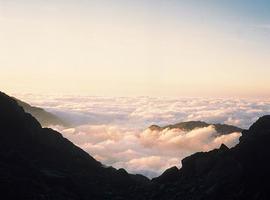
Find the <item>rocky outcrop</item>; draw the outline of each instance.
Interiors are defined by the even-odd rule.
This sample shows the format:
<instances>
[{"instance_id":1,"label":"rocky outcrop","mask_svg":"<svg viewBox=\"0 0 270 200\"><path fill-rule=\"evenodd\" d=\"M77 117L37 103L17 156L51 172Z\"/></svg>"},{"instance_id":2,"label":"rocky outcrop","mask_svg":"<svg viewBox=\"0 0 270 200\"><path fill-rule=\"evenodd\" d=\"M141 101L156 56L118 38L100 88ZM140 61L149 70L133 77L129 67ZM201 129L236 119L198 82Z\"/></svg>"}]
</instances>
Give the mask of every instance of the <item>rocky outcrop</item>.
<instances>
[{"instance_id":1,"label":"rocky outcrop","mask_svg":"<svg viewBox=\"0 0 270 200\"><path fill-rule=\"evenodd\" d=\"M185 131L189 131L200 128L204 128L209 126L213 126L217 132L218 133L221 135L229 134L235 132L240 132L244 131L242 129L235 126L224 124L210 124L205 122L199 121L190 121L186 122L183 122L172 125L169 125L161 127L157 125L151 125L149 128L149 129L154 130L161 131L165 129L181 129Z\"/></svg>"},{"instance_id":2,"label":"rocky outcrop","mask_svg":"<svg viewBox=\"0 0 270 200\"><path fill-rule=\"evenodd\" d=\"M235 147L230 149L223 145L218 149L207 152L196 153L182 160L182 168L177 172L175 169L174 174L177 178L174 177L174 180L168 182L164 176L158 183L149 195L153 199L202 199L213 200L217 199L221 200L242 199L269 199L270 195L269 185L268 183L270 179L270 162L268 161L270 156L270 116L264 116L252 125L249 130L244 131L239 144Z\"/></svg>"}]
</instances>

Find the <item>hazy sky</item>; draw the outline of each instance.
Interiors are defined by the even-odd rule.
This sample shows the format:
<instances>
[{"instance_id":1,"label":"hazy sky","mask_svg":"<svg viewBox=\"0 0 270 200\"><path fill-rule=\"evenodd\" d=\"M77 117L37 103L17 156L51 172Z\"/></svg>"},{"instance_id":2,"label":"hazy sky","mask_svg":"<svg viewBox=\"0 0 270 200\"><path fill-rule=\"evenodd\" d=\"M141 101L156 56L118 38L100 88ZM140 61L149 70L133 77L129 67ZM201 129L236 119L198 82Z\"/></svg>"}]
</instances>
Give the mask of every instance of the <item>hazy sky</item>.
<instances>
[{"instance_id":1,"label":"hazy sky","mask_svg":"<svg viewBox=\"0 0 270 200\"><path fill-rule=\"evenodd\" d=\"M124 96L130 95L171 96L269 96L270 86L270 4L268 0L135 0L37 0L0 0L0 90L9 92L58 93L77 93L82 94Z\"/></svg>"}]
</instances>

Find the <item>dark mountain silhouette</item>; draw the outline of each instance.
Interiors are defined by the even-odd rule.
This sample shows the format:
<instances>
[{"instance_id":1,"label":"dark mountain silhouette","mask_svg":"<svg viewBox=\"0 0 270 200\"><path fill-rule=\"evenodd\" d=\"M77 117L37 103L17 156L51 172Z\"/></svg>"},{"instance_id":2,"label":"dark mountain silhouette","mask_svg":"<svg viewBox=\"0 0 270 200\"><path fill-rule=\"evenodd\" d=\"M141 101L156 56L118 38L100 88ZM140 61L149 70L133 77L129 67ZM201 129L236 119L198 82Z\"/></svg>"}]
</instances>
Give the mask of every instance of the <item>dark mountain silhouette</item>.
<instances>
[{"instance_id":1,"label":"dark mountain silhouette","mask_svg":"<svg viewBox=\"0 0 270 200\"><path fill-rule=\"evenodd\" d=\"M270 198L269 182L270 178L270 145L270 116L264 116L251 126L250 129L242 132L243 135L240 139L240 143L235 147L230 149L223 145L218 149L205 153L197 153L182 160L182 167L180 170L174 169L164 172L164 174L157 178L152 180L156 185L150 196L156 199L196 199L218 200L247 199L251 200L259 199L265 200Z\"/></svg>"},{"instance_id":2,"label":"dark mountain silhouette","mask_svg":"<svg viewBox=\"0 0 270 200\"><path fill-rule=\"evenodd\" d=\"M186 131L190 131L195 129L209 127L207 126L212 126L216 129L217 133L222 134L220 135L229 134L235 132L240 132L244 131L242 129L235 126L224 124L209 124L205 122L199 121L189 121L187 122L183 122L172 125L169 125L161 127L157 125L153 125L149 127L152 130L157 130L161 131L165 129L181 129Z\"/></svg>"},{"instance_id":3,"label":"dark mountain silhouette","mask_svg":"<svg viewBox=\"0 0 270 200\"><path fill-rule=\"evenodd\" d=\"M43 109L39 107L37 107L31 106L31 105L16 98L14 98L20 106L22 106L25 111L25 112L29 113L33 116L40 122L43 127L47 127L51 125L58 125L65 126L69 126L68 122L67 122L62 119L61 119L57 116L51 113L46 111Z\"/></svg>"},{"instance_id":4,"label":"dark mountain silhouette","mask_svg":"<svg viewBox=\"0 0 270 200\"><path fill-rule=\"evenodd\" d=\"M0 183L1 199L98 199L126 199L132 189L137 188L150 180L140 175L130 175L123 169L117 170L111 167L106 167L66 139L59 133L51 129L46 128L42 128L38 121L30 114L24 112L23 108L18 105L14 99L0 92Z\"/></svg>"},{"instance_id":5,"label":"dark mountain silhouette","mask_svg":"<svg viewBox=\"0 0 270 200\"><path fill-rule=\"evenodd\" d=\"M51 129L41 127L38 121L19 106L15 100L0 92L0 191L1 199L39 199L57 200L66 199L102 199L122 200L126 199L137 200L175 200L237 200L241 199L258 200L268 200L270 196L269 184L270 176L270 116L262 117L247 130L243 131L238 145L230 150L224 144L218 149L207 152L196 153L182 160L182 169L174 167L167 170L160 176L150 181L142 175L130 175L123 169L117 170L111 167L106 167L66 139L59 133Z\"/></svg>"}]
</instances>

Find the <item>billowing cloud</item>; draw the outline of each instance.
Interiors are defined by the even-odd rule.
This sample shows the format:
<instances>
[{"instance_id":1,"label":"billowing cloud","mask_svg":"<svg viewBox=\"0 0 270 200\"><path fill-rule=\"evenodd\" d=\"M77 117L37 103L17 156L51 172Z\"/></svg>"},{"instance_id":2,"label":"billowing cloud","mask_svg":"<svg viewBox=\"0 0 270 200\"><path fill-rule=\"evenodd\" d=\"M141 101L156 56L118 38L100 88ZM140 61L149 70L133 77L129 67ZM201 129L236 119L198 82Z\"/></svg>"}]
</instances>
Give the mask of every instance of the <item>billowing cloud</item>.
<instances>
[{"instance_id":1,"label":"billowing cloud","mask_svg":"<svg viewBox=\"0 0 270 200\"><path fill-rule=\"evenodd\" d=\"M89 153L98 160L107 165L111 165L117 168L124 168L133 173L142 173L150 177L158 175L168 168L175 165L180 167L181 159L195 152L202 151L207 151L218 147L223 143L230 147L236 145L241 133L232 133L228 135L221 135L211 126L190 131L186 131L178 129L165 129L160 131L156 130L147 129L151 124L166 125L186 121L199 120L211 123L224 123L238 126L242 128L246 128L255 121L260 116L270 113L270 100L236 99L186 98L161 98L139 97L122 97L114 98L110 97L74 96L53 96L14 95L34 105L42 107L74 123L71 128L58 127L52 127L58 130L66 137Z\"/></svg>"},{"instance_id":2,"label":"billowing cloud","mask_svg":"<svg viewBox=\"0 0 270 200\"><path fill-rule=\"evenodd\" d=\"M185 157L195 152L202 151L208 151L212 149L217 148L223 143L230 147L234 146L238 141L241 134L239 133L233 133L226 135L219 135L213 127L211 126L190 131L185 131L178 129L166 129L161 131L148 129L141 132L125 128L115 126L95 125L85 125L70 129L66 129L62 127L53 127L63 133L63 135L88 152L98 160L107 165L111 165L117 168L124 168L133 173L143 173L150 177L158 175L171 166L176 166L180 167L180 161Z\"/></svg>"},{"instance_id":3,"label":"billowing cloud","mask_svg":"<svg viewBox=\"0 0 270 200\"><path fill-rule=\"evenodd\" d=\"M172 151L173 154L178 153L182 153L187 152L187 153L199 151L207 151L211 149L216 148L223 143L230 147L232 147L236 145L240 135L240 133L233 133L226 135L221 135L220 137L213 126L208 126L208 127L196 129L191 131L186 131L179 129L165 129L160 131L158 130L154 130L148 129L140 134L140 139L144 146L151 148L159 148L168 152Z\"/></svg>"}]
</instances>

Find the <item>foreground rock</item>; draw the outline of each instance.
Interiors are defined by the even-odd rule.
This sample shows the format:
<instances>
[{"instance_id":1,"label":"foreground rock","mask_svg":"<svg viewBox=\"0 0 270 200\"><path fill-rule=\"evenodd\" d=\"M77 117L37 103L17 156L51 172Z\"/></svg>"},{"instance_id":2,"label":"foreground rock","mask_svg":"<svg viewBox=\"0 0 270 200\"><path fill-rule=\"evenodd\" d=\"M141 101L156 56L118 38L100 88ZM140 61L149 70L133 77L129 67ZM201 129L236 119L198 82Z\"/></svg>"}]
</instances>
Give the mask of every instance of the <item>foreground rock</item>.
<instances>
[{"instance_id":1,"label":"foreground rock","mask_svg":"<svg viewBox=\"0 0 270 200\"><path fill-rule=\"evenodd\" d=\"M235 147L230 149L223 145L218 149L205 153L197 153L182 160L182 167L179 171L173 170L172 172L174 175L169 182L164 175L158 178L153 180L155 187L149 195L153 199L197 199L218 200L247 199L251 200L260 199L269 199L270 195L269 185L270 175L270 144L270 116L264 116L251 126L249 130L243 131L243 135L240 139L240 143ZM170 173L168 176L172 176Z\"/></svg>"},{"instance_id":2,"label":"foreground rock","mask_svg":"<svg viewBox=\"0 0 270 200\"><path fill-rule=\"evenodd\" d=\"M128 174L125 170L117 170L111 167L104 166L78 147L66 139L59 133L51 129L46 128L42 128L38 121L31 115L24 112L23 108L19 106L15 100L0 92L0 181L1 199L93 199L127 199L131 191L150 181L145 177Z\"/></svg>"}]
</instances>

